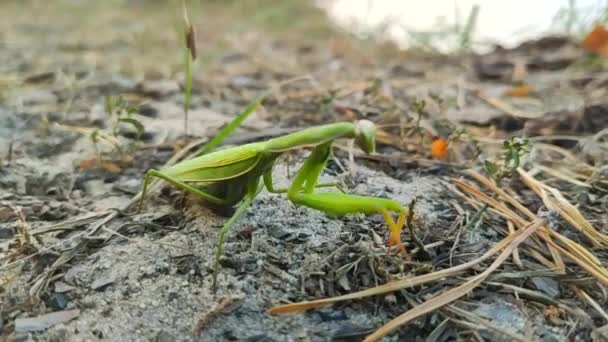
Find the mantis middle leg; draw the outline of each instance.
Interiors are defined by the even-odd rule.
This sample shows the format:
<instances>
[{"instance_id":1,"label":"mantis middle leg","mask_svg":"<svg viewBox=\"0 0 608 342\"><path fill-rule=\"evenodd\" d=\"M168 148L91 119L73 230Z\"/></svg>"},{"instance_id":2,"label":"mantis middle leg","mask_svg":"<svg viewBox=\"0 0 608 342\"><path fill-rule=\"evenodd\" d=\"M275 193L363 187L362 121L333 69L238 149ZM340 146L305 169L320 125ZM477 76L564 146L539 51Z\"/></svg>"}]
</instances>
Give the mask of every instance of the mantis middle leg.
<instances>
[{"instance_id":1,"label":"mantis middle leg","mask_svg":"<svg viewBox=\"0 0 608 342\"><path fill-rule=\"evenodd\" d=\"M274 193L287 193L290 188L283 188L275 189L273 183L272 168L264 173L263 178L265 186L269 192ZM345 193L344 189L340 184L336 183L323 183L321 184L316 184L314 188L320 188L333 187L340 191L340 192Z\"/></svg>"}]
</instances>

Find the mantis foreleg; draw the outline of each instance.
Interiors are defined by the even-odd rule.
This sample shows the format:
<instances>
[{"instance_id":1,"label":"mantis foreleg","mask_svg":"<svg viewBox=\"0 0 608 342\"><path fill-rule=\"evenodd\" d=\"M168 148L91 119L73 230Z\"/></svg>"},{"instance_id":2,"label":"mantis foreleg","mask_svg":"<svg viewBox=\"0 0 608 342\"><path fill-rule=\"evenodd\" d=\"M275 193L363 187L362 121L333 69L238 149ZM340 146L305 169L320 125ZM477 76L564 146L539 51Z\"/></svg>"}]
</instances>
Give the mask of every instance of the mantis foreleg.
<instances>
[{"instance_id":1,"label":"mantis foreleg","mask_svg":"<svg viewBox=\"0 0 608 342\"><path fill-rule=\"evenodd\" d=\"M272 193L286 193L288 192L290 188L280 188L278 189L274 188L273 180L272 175L272 170L270 170L264 173L264 183L268 191ZM343 188L340 184L336 183L322 183L320 184L316 184L315 187L316 188L334 187L338 190L343 193L345 192Z\"/></svg>"},{"instance_id":2,"label":"mantis foreleg","mask_svg":"<svg viewBox=\"0 0 608 342\"><path fill-rule=\"evenodd\" d=\"M400 237L405 221L407 210L396 201L382 198L359 196L337 193L313 193L318 178L331 154L331 143L326 143L316 147L297 174L291 188L288 191L288 198L294 203L299 204L331 214L336 215L341 215L353 213L358 213L373 214L377 213L383 215L391 232L389 240L389 245L395 245L399 248L401 252L406 253ZM400 213L397 222L393 221L390 211Z\"/></svg>"}]
</instances>

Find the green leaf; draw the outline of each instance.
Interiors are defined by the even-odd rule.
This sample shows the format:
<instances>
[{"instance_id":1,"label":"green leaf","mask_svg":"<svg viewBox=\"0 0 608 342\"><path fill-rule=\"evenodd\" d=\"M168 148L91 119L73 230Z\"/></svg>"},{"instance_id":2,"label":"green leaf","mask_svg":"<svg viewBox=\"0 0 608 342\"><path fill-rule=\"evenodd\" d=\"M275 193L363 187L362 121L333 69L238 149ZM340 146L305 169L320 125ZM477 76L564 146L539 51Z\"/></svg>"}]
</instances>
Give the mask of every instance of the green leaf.
<instances>
[{"instance_id":1,"label":"green leaf","mask_svg":"<svg viewBox=\"0 0 608 342\"><path fill-rule=\"evenodd\" d=\"M96 144L98 143L98 138L99 132L98 128L91 133L90 137L93 143Z\"/></svg>"},{"instance_id":2,"label":"green leaf","mask_svg":"<svg viewBox=\"0 0 608 342\"><path fill-rule=\"evenodd\" d=\"M121 118L117 121L129 124L133 126L136 130L136 139L139 140L144 131L144 127L142 123L135 119L131 118Z\"/></svg>"},{"instance_id":3,"label":"green leaf","mask_svg":"<svg viewBox=\"0 0 608 342\"><path fill-rule=\"evenodd\" d=\"M334 97L332 96L325 96L321 99L321 103L324 105L328 105L330 104L334 101Z\"/></svg>"},{"instance_id":4,"label":"green leaf","mask_svg":"<svg viewBox=\"0 0 608 342\"><path fill-rule=\"evenodd\" d=\"M104 99L104 110L107 114L111 114L112 110L112 100L111 96L105 96Z\"/></svg>"},{"instance_id":5,"label":"green leaf","mask_svg":"<svg viewBox=\"0 0 608 342\"><path fill-rule=\"evenodd\" d=\"M205 154L209 152L216 146L222 142L230 133L240 126L243 121L261 105L261 100L256 100L248 105L242 112L238 114L236 118L232 121L224 128L208 143L197 150L194 155L197 156Z\"/></svg>"},{"instance_id":6,"label":"green leaf","mask_svg":"<svg viewBox=\"0 0 608 342\"><path fill-rule=\"evenodd\" d=\"M484 168L487 174L493 177L498 173L498 166L492 162L485 160L484 163Z\"/></svg>"},{"instance_id":7,"label":"green leaf","mask_svg":"<svg viewBox=\"0 0 608 342\"><path fill-rule=\"evenodd\" d=\"M134 106L131 106L127 108L126 112L128 116L130 116L136 113L137 113L138 109L138 108Z\"/></svg>"}]
</instances>

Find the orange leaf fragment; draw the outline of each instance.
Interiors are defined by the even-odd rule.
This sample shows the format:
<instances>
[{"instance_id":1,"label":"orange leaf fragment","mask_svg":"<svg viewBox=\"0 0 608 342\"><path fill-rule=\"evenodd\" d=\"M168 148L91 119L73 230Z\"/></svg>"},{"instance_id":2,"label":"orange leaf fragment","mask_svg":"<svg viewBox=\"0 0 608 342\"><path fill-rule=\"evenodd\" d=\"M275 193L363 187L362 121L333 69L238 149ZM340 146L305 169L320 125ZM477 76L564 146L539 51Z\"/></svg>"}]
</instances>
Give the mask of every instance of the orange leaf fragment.
<instances>
[{"instance_id":1,"label":"orange leaf fragment","mask_svg":"<svg viewBox=\"0 0 608 342\"><path fill-rule=\"evenodd\" d=\"M506 93L507 96L518 97L527 97L531 91L530 87L526 85L518 85L520 86L515 86L510 89Z\"/></svg>"},{"instance_id":2,"label":"orange leaf fragment","mask_svg":"<svg viewBox=\"0 0 608 342\"><path fill-rule=\"evenodd\" d=\"M118 165L115 163L111 161L102 161L100 166L106 171L111 173L116 174L120 173L122 170L122 168Z\"/></svg>"},{"instance_id":3,"label":"orange leaf fragment","mask_svg":"<svg viewBox=\"0 0 608 342\"><path fill-rule=\"evenodd\" d=\"M585 38L582 43L583 48L588 51L596 54L603 57L608 58L608 30L605 26L601 25L597 25Z\"/></svg>"},{"instance_id":4,"label":"orange leaf fragment","mask_svg":"<svg viewBox=\"0 0 608 342\"><path fill-rule=\"evenodd\" d=\"M97 159L87 159L89 160L84 160L79 163L79 167L84 170L93 168L94 167L97 165Z\"/></svg>"},{"instance_id":5,"label":"orange leaf fragment","mask_svg":"<svg viewBox=\"0 0 608 342\"><path fill-rule=\"evenodd\" d=\"M436 159L443 159L447 157L448 141L444 139L440 138L437 139L432 142L431 147L431 156Z\"/></svg>"}]
</instances>

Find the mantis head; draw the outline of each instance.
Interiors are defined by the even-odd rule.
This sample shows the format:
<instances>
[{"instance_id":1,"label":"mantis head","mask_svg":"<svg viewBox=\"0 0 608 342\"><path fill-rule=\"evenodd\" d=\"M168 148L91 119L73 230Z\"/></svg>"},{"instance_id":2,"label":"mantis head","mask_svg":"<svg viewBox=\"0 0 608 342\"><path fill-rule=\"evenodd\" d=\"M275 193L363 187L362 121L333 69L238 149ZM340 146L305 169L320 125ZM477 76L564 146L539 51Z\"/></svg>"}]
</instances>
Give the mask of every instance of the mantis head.
<instances>
[{"instance_id":1,"label":"mantis head","mask_svg":"<svg viewBox=\"0 0 608 342\"><path fill-rule=\"evenodd\" d=\"M375 154L375 145L376 127L374 123L368 120L360 120L356 123L355 140L356 144L367 154Z\"/></svg>"}]
</instances>

